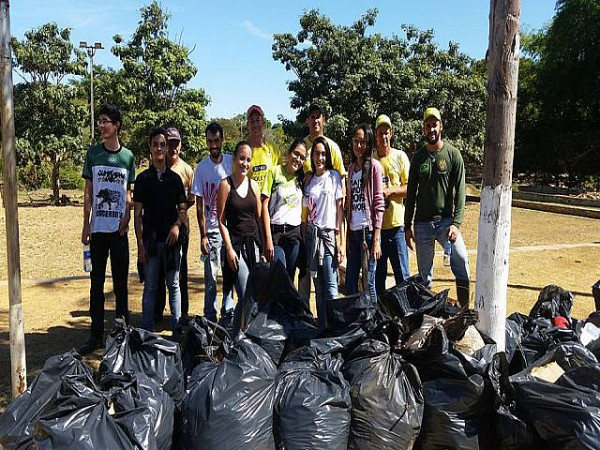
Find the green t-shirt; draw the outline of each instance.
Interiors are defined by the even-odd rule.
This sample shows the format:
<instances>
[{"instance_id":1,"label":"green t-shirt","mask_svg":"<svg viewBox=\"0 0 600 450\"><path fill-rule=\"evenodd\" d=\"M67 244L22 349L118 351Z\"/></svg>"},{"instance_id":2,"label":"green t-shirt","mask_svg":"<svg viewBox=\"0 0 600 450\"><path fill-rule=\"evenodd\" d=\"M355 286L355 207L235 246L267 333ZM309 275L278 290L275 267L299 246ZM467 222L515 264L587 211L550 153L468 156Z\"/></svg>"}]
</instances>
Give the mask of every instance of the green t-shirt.
<instances>
[{"instance_id":1,"label":"green t-shirt","mask_svg":"<svg viewBox=\"0 0 600 450\"><path fill-rule=\"evenodd\" d=\"M465 172L463 159L459 151L449 144L445 143L439 151L431 153L424 147L420 148L414 156L411 162L405 205L405 226L410 228L415 215L415 222L425 222L450 217L453 225L459 227L464 218L465 202Z\"/></svg>"},{"instance_id":2,"label":"green t-shirt","mask_svg":"<svg viewBox=\"0 0 600 450\"><path fill-rule=\"evenodd\" d=\"M101 144L92 147L88 150L82 173L83 178L92 181L92 189L93 193L91 219L91 232L114 232L118 230L120 221L124 215L127 207L127 193L130 184L135 181L135 160L132 152L123 147L116 151L109 151Z\"/></svg>"},{"instance_id":3,"label":"green t-shirt","mask_svg":"<svg viewBox=\"0 0 600 450\"><path fill-rule=\"evenodd\" d=\"M269 212L271 223L279 225L288 224L294 226L300 225L301 221L302 207L302 190L298 185L296 179L296 174L288 174L284 165L277 165L268 169L261 192L264 196L269 197Z\"/></svg>"}]
</instances>

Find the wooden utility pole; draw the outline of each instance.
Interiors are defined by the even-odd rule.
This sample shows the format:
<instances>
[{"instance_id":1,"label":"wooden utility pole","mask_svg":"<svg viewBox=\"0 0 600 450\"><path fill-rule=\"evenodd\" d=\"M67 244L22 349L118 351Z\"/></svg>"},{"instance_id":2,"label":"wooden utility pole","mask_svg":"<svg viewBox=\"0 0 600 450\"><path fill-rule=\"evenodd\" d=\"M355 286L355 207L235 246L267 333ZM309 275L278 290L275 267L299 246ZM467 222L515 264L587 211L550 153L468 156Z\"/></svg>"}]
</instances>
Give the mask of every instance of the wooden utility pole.
<instances>
[{"instance_id":1,"label":"wooden utility pole","mask_svg":"<svg viewBox=\"0 0 600 450\"><path fill-rule=\"evenodd\" d=\"M13 98L12 65L10 42L9 0L0 0L0 71L1 93L1 120L3 157L4 199L6 226L9 308L10 348L12 393L14 398L27 388L26 373L26 360L23 313L21 297L21 277L17 193L15 136Z\"/></svg>"},{"instance_id":2,"label":"wooden utility pole","mask_svg":"<svg viewBox=\"0 0 600 450\"><path fill-rule=\"evenodd\" d=\"M478 243L475 305L480 317L478 327L496 341L499 352L505 349L505 323L509 265L509 250L511 225L512 175L517 97L519 54L519 26L521 6L521 0L491 0L489 22L490 30L489 35L486 128L483 174L478 231Z\"/></svg>"}]
</instances>

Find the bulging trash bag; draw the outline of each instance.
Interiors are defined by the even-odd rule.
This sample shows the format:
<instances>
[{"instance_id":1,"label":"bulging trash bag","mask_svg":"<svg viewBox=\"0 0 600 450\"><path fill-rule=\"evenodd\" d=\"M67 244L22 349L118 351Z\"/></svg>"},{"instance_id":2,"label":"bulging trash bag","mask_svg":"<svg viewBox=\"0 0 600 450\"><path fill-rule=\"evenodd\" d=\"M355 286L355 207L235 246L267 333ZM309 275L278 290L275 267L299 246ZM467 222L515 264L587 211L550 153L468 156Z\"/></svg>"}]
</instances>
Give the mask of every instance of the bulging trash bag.
<instances>
[{"instance_id":1,"label":"bulging trash bag","mask_svg":"<svg viewBox=\"0 0 600 450\"><path fill-rule=\"evenodd\" d=\"M50 358L46 361L41 371L35 378L26 391L10 403L0 417L0 448L28 448L31 442L34 424L46 404L52 400L62 383L62 379L68 375L84 375L92 379L93 375L92 369L81 361L80 357L74 350Z\"/></svg>"},{"instance_id":2,"label":"bulging trash bag","mask_svg":"<svg viewBox=\"0 0 600 450\"><path fill-rule=\"evenodd\" d=\"M379 296L378 302L385 313L392 318L396 317L401 318L408 317L412 315L421 315L426 314L431 316L440 317L444 315L447 301L448 289L436 294L424 287L420 275L415 275L403 281L399 284L387 290Z\"/></svg>"},{"instance_id":3,"label":"bulging trash bag","mask_svg":"<svg viewBox=\"0 0 600 450\"><path fill-rule=\"evenodd\" d=\"M302 347L289 354L279 369L276 384L275 419L277 434L285 450L323 449L334 450L346 450L348 446L351 401L349 393L349 387L340 370L342 361L327 354L321 354L315 347Z\"/></svg>"},{"instance_id":4,"label":"bulging trash bag","mask_svg":"<svg viewBox=\"0 0 600 450\"><path fill-rule=\"evenodd\" d=\"M285 355L288 339L297 340L305 340L315 336L318 332L315 320L309 308L304 302L290 279L286 270L279 260L272 264L258 264L250 271L241 321L244 334L267 351L277 365Z\"/></svg>"},{"instance_id":5,"label":"bulging trash bag","mask_svg":"<svg viewBox=\"0 0 600 450\"><path fill-rule=\"evenodd\" d=\"M573 304L574 298L573 294L556 285L548 285L541 290L536 303L530 311L529 316L533 318L539 316L551 320L558 316L561 316L570 321L571 311Z\"/></svg>"},{"instance_id":6,"label":"bulging trash bag","mask_svg":"<svg viewBox=\"0 0 600 450\"><path fill-rule=\"evenodd\" d=\"M159 384L141 373L128 372L123 374L107 374L101 381L101 388L111 400L112 407L115 412L114 418L118 418L121 423L127 421L127 429L137 431L139 414L136 412L141 408L148 408L151 414L151 420L142 426L142 430L150 425L149 441L143 444L144 449L153 446L160 450L167 450L171 448L172 442L175 412L175 404L168 394L163 390Z\"/></svg>"},{"instance_id":7,"label":"bulging trash bag","mask_svg":"<svg viewBox=\"0 0 600 450\"><path fill-rule=\"evenodd\" d=\"M195 316L189 323L189 327L185 335L181 344L182 363L183 367L184 375L187 380L196 366L202 362L214 360L221 361L227 353L233 342L229 334L225 328L201 316Z\"/></svg>"},{"instance_id":8,"label":"bulging trash bag","mask_svg":"<svg viewBox=\"0 0 600 450\"><path fill-rule=\"evenodd\" d=\"M277 369L270 356L259 346L241 334L221 363L210 361L200 363L194 370L190 378L187 391L182 404L182 445L184 449L215 450L237 450L246 448L256 450L274 450L273 422L274 383Z\"/></svg>"},{"instance_id":9,"label":"bulging trash bag","mask_svg":"<svg viewBox=\"0 0 600 450\"><path fill-rule=\"evenodd\" d=\"M124 321L117 319L115 327L110 333L106 343L106 350L99 368L100 377L109 373L140 372L157 382L171 397L177 406L181 403L184 393L184 381L180 349L178 345L154 333L144 330L125 325Z\"/></svg>"},{"instance_id":10,"label":"bulging trash bag","mask_svg":"<svg viewBox=\"0 0 600 450\"><path fill-rule=\"evenodd\" d=\"M421 381L414 366L404 361L401 356L393 352L388 344L379 340L369 339L362 343L347 356L342 370L351 387L350 393L352 401L350 439L348 449L399 450L412 448L420 430L423 415L424 401Z\"/></svg>"},{"instance_id":11,"label":"bulging trash bag","mask_svg":"<svg viewBox=\"0 0 600 450\"><path fill-rule=\"evenodd\" d=\"M47 404L35 425L34 433L35 449L123 449L146 448L154 450L155 446L148 447L136 446L130 439L126 433L110 415L107 405L107 399L94 385L92 380L85 375L67 375L62 381L61 387L51 402ZM150 419L151 415L149 409L142 409L141 415L136 415L134 429L137 430L139 440L148 440L149 428L144 422ZM140 436L145 431L147 436Z\"/></svg>"}]
</instances>

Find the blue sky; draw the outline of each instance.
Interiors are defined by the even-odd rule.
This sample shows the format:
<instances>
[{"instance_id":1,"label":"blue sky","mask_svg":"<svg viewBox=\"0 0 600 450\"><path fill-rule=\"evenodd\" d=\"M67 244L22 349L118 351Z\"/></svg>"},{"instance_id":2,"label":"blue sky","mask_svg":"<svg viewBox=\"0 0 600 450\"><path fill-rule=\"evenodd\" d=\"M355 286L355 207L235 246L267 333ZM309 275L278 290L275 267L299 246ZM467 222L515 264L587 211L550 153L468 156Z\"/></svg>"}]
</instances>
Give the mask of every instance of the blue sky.
<instances>
[{"instance_id":1,"label":"blue sky","mask_svg":"<svg viewBox=\"0 0 600 450\"><path fill-rule=\"evenodd\" d=\"M300 2L259 0L210 2L199 0L163 0L160 4L170 12L169 33L171 39L181 42L195 51L190 55L199 71L190 85L204 88L212 100L207 112L209 117L231 117L255 103L261 105L270 120L275 121L279 114L291 119L296 113L289 107L290 93L287 89L286 81L293 79L293 72L286 72L282 64L272 59L272 34L288 32L295 34L300 30L299 18L304 10L316 8L330 17L334 23L347 25L352 23L370 8L378 7L379 15L373 31L389 36L396 34L402 35L401 24L411 24L423 29L434 29L435 39L441 47L447 48L449 40L459 43L461 50L475 58L482 58L487 48L488 37L489 0L436 0L416 1L412 0L364 1L353 0L339 1L306 1ZM81 40L102 42L106 49L97 53L94 63L120 68L120 61L111 54L112 36L120 33L127 41L139 22L139 9L152 0L20 0L11 2L11 30L14 37L22 38L25 31L52 21L63 27L72 27L72 39L75 44ZM554 13L555 0L522 0L521 27L526 30L539 29L550 21Z\"/></svg>"}]
</instances>

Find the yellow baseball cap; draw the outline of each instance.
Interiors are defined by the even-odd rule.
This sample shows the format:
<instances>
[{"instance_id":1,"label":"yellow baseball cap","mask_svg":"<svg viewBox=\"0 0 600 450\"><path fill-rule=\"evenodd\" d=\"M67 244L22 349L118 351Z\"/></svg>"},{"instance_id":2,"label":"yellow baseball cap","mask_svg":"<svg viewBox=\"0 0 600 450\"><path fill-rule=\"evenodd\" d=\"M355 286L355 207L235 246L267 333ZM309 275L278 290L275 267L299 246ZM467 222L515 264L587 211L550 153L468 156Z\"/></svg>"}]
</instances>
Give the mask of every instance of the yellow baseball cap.
<instances>
[{"instance_id":1,"label":"yellow baseball cap","mask_svg":"<svg viewBox=\"0 0 600 450\"><path fill-rule=\"evenodd\" d=\"M430 107L425 110L423 117L423 121L426 121L429 117L433 117L432 116L436 118L440 121L442 121L441 113L438 109L433 107Z\"/></svg>"},{"instance_id":2,"label":"yellow baseball cap","mask_svg":"<svg viewBox=\"0 0 600 450\"><path fill-rule=\"evenodd\" d=\"M376 130L382 125L387 125L391 128L392 128L392 124L390 119L387 115L383 114L382 114L377 117L375 125L375 130Z\"/></svg>"}]
</instances>

